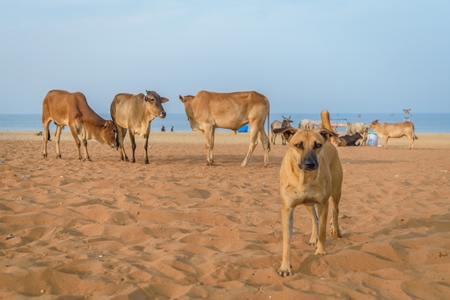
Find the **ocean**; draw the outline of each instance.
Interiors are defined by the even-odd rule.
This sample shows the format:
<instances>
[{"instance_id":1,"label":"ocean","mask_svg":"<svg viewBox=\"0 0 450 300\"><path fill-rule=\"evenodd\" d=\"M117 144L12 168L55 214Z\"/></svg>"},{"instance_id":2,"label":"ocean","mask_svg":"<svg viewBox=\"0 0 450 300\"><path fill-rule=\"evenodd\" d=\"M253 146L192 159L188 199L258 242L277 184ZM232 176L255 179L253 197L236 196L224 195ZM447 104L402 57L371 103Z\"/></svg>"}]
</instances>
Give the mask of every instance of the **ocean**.
<instances>
[{"instance_id":1,"label":"ocean","mask_svg":"<svg viewBox=\"0 0 450 300\"><path fill-rule=\"evenodd\" d=\"M416 133L450 133L450 113L418 113L410 115L410 119L414 124ZM42 131L41 114L0 114L0 130L31 131ZM331 122L341 123L354 122L363 122L368 124L377 119L381 122L393 123L403 121L405 115L401 114L375 113L363 113L359 114L351 113L330 113ZM184 113L168 113L165 119L156 118L151 124L151 131L160 131L163 124L168 132L173 125L174 131L183 132L187 132L192 131L186 116ZM271 113L270 118L270 122L277 120L282 121L282 115L289 117L293 120L292 127L297 127L299 122L303 119L319 120L321 116L317 113ZM110 119L110 114L99 114L106 119ZM338 132L345 132L345 127L339 127ZM56 129L53 123L49 128L53 131ZM218 129L218 131L230 131L225 129Z\"/></svg>"}]
</instances>

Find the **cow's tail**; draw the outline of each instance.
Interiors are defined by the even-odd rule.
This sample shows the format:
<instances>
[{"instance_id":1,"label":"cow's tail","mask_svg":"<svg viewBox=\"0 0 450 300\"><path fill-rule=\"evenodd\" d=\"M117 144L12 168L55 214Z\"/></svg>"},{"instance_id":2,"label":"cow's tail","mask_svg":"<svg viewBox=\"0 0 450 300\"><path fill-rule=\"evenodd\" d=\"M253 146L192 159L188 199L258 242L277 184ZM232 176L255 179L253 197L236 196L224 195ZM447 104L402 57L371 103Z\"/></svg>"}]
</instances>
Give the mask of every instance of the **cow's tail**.
<instances>
[{"instance_id":1,"label":"cow's tail","mask_svg":"<svg viewBox=\"0 0 450 300\"><path fill-rule=\"evenodd\" d=\"M415 129L414 124L412 124L413 134L413 140L417 140L418 138L415 134Z\"/></svg>"}]
</instances>

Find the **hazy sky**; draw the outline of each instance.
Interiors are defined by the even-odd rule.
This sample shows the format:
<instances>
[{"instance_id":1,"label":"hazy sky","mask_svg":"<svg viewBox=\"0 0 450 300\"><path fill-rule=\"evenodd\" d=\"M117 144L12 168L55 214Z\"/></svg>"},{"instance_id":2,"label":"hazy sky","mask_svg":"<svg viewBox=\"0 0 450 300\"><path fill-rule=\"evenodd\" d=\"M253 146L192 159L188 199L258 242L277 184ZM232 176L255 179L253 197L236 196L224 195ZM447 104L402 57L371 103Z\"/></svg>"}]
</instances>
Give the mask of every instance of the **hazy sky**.
<instances>
[{"instance_id":1,"label":"hazy sky","mask_svg":"<svg viewBox=\"0 0 450 300\"><path fill-rule=\"evenodd\" d=\"M99 113L109 113L110 104L115 94L122 92L137 93L154 90L171 100L163 106L168 113L185 112L177 95L196 94L200 89L222 92L255 90L267 96L271 103L271 112L319 113L323 108L342 113L389 112L402 113L403 108L412 108L412 113L429 112L450 112L450 1L420 0L327 0L279 0L222 0L137 1L127 0L16 0L0 2L0 97L0 113L41 113L43 98L50 89L60 89L83 92L92 108Z\"/></svg>"}]
</instances>

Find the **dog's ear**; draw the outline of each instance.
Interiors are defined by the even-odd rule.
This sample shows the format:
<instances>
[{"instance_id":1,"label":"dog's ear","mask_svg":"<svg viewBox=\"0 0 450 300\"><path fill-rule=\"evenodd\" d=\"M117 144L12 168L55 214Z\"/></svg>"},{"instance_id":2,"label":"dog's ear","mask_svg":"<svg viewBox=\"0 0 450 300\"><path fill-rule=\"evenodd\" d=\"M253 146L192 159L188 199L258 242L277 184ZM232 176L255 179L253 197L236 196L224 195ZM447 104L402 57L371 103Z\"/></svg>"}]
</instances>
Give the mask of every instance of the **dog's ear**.
<instances>
[{"instance_id":1,"label":"dog's ear","mask_svg":"<svg viewBox=\"0 0 450 300\"><path fill-rule=\"evenodd\" d=\"M292 127L285 127L283 128L278 128L273 130L273 132L278 134L279 133L283 134L283 135L288 142L289 142L290 139L297 131L298 130Z\"/></svg>"},{"instance_id":2,"label":"dog's ear","mask_svg":"<svg viewBox=\"0 0 450 300\"><path fill-rule=\"evenodd\" d=\"M330 138L333 137L338 137L338 134L333 131L329 130L325 128L322 128L318 131L325 140L326 141L330 141Z\"/></svg>"}]
</instances>

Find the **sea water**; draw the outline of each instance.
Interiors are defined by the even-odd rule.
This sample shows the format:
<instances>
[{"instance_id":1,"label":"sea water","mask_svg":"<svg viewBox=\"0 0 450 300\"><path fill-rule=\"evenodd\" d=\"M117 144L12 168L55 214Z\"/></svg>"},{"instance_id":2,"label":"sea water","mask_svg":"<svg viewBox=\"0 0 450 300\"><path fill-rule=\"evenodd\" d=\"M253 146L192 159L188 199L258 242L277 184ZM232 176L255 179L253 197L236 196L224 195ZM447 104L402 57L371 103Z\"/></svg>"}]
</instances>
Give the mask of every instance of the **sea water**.
<instances>
[{"instance_id":1,"label":"sea water","mask_svg":"<svg viewBox=\"0 0 450 300\"><path fill-rule=\"evenodd\" d=\"M416 113L409 116L411 121L414 123L416 133L450 133L450 113ZM40 114L0 114L0 130L33 131L42 131L42 123ZM375 120L379 120L380 123L385 122L390 123L401 122L404 118L404 114L372 113L363 113L359 114L351 113L330 113L331 122L334 123L362 122L368 124ZM163 124L169 133L172 127L174 131L181 132L187 132L192 131L188 119L184 113L170 113L170 111L164 119L156 118L151 122L151 131L160 131ZM300 121L304 119L315 120L320 120L320 113L271 113L270 118L270 122L277 120L282 121L282 116L289 117L293 120L292 127L297 128ZM99 114L105 119L111 119L110 114ZM338 132L345 132L345 127L339 127ZM49 129L55 130L55 126L53 123ZM218 129L218 131L230 131L223 129ZM268 127L266 122L265 128Z\"/></svg>"}]
</instances>

